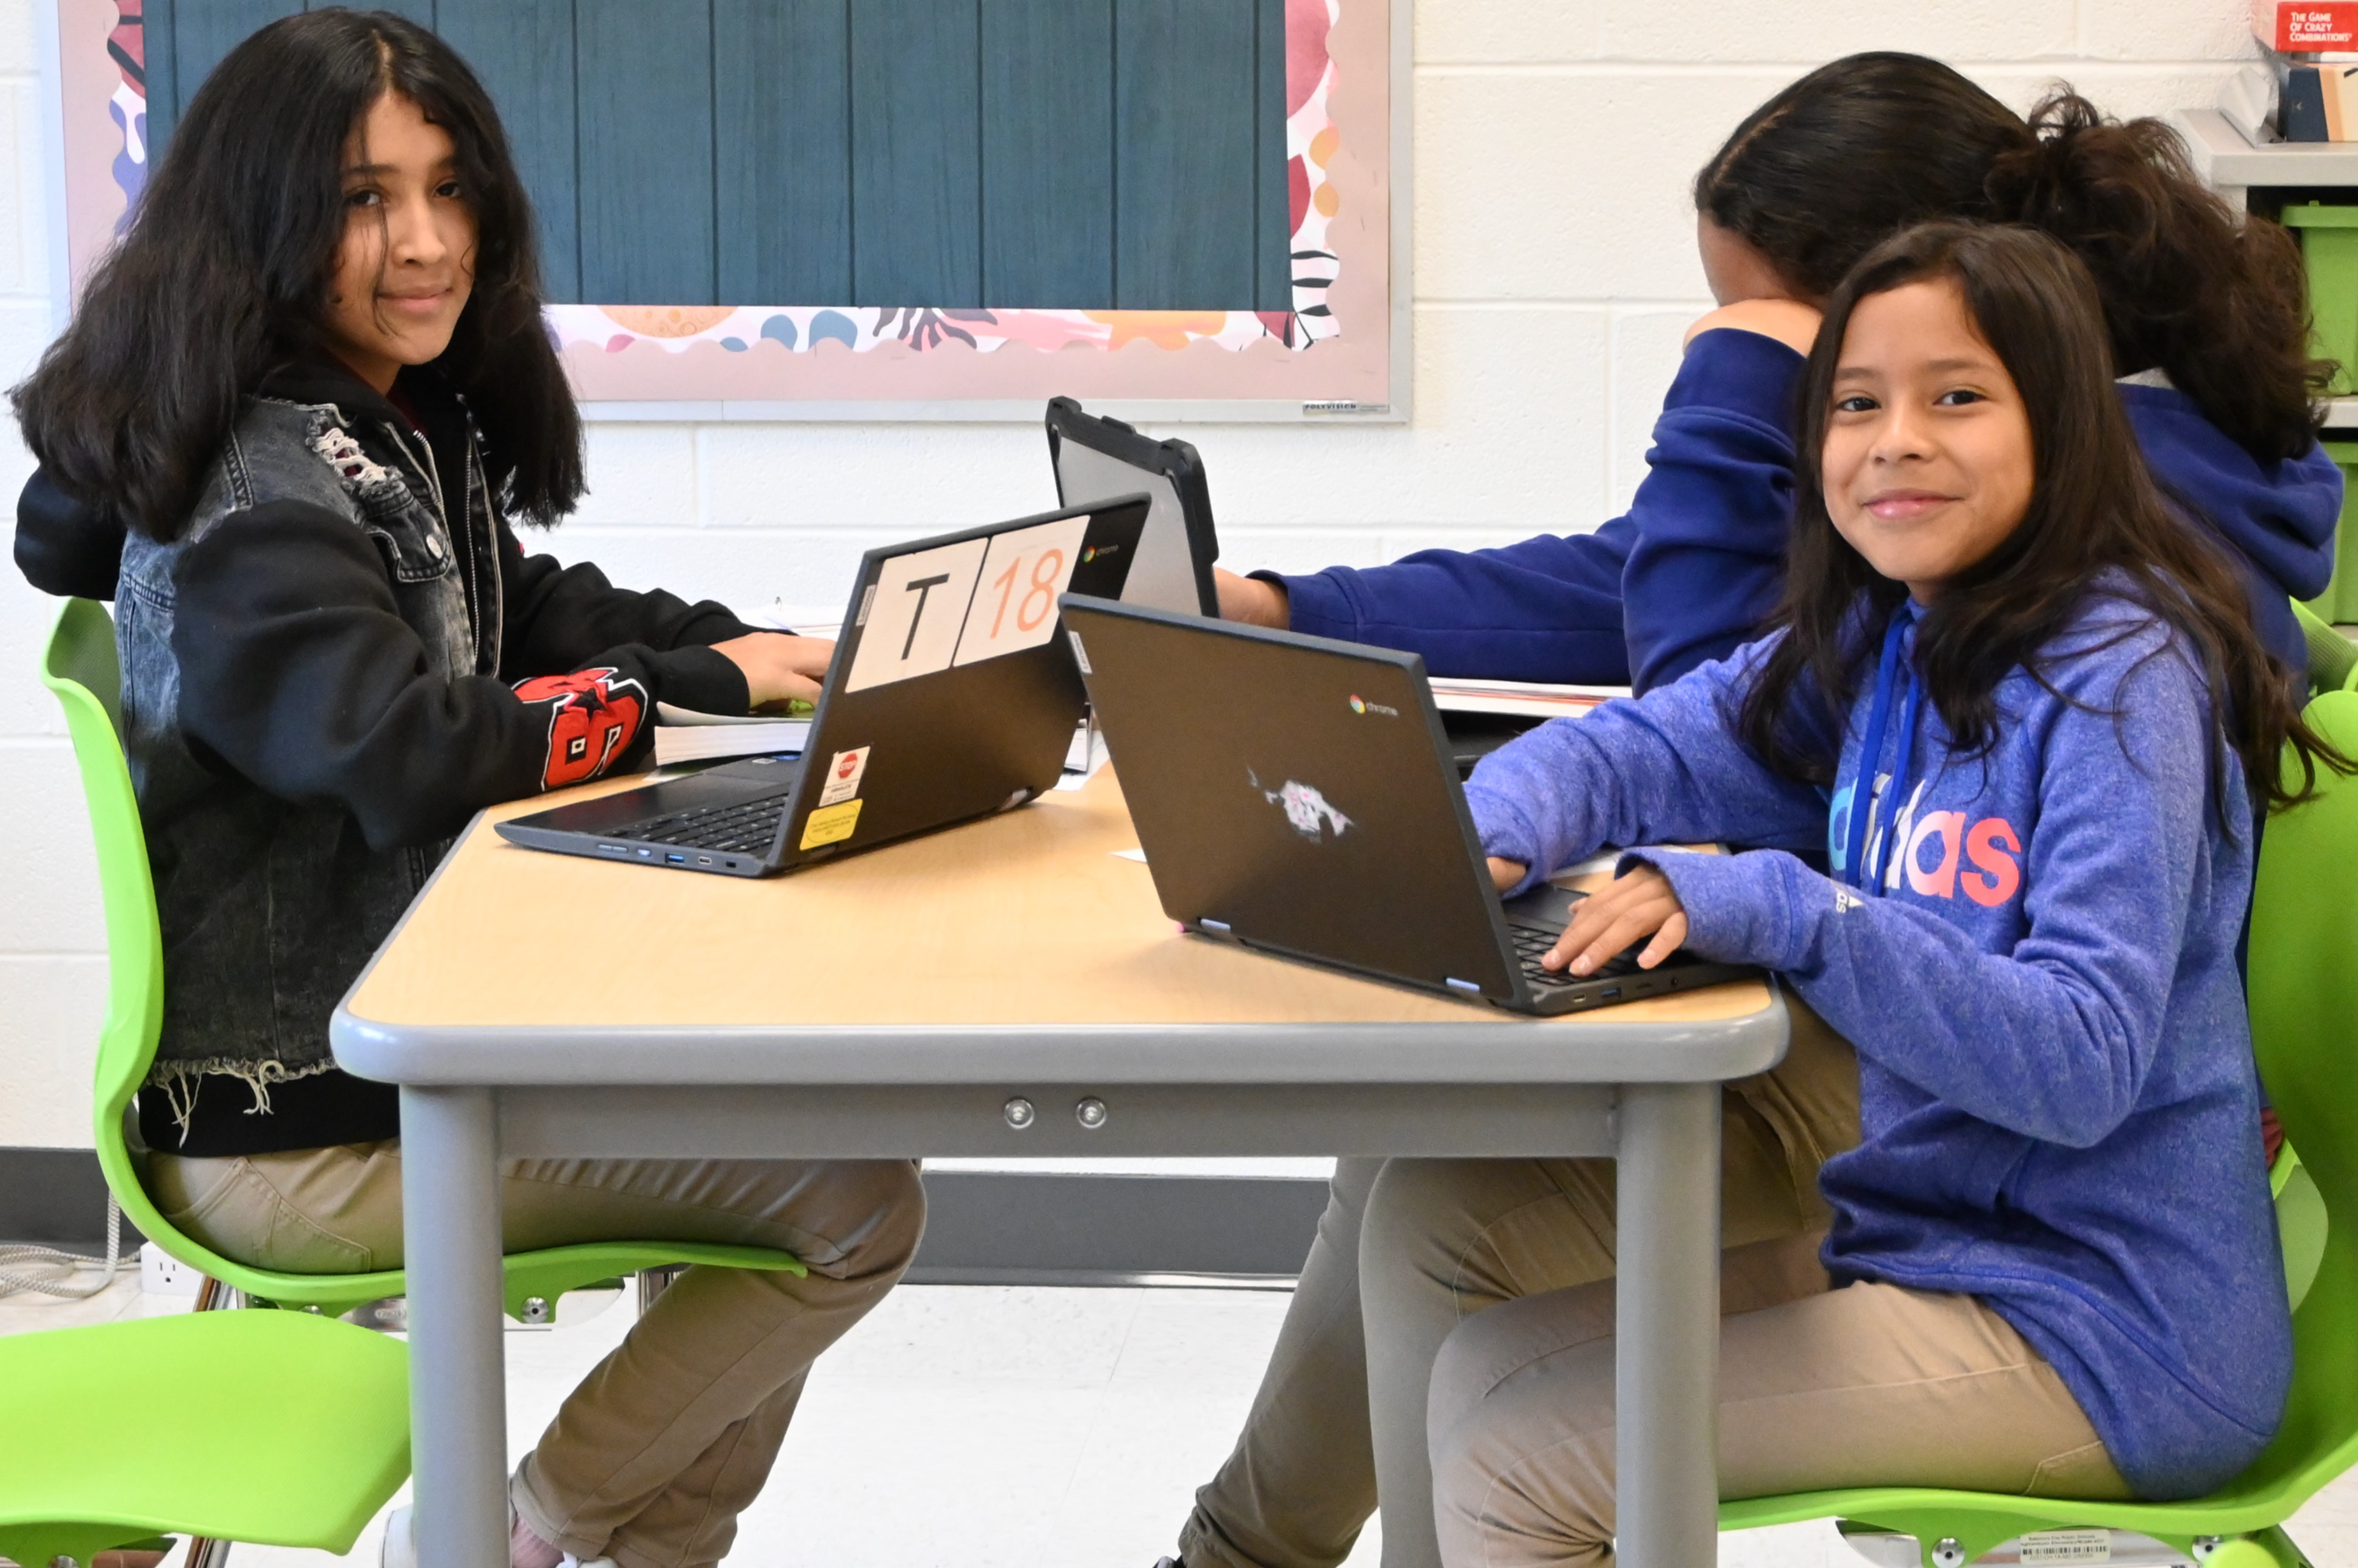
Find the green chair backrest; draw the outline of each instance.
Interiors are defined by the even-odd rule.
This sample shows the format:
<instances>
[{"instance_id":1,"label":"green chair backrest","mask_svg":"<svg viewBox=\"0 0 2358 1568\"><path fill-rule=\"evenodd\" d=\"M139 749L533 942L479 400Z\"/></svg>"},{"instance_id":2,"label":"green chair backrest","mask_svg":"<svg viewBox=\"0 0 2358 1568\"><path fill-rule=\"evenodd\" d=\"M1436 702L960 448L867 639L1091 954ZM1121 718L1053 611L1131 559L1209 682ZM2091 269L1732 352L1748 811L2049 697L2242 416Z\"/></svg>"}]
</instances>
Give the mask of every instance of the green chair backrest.
<instances>
[{"instance_id":1,"label":"green chair backrest","mask_svg":"<svg viewBox=\"0 0 2358 1568\"><path fill-rule=\"evenodd\" d=\"M2297 1377L2282 1430L2255 1471L2275 1462L2320 1485L2358 1461L2358 778L2320 773L2317 798L2270 821L2264 838L2250 940L2249 992L2255 1043L2261 1073L2305 1173L2314 1182L2327 1215L2326 1234L2313 1281L2296 1314ZM2349 755L2358 756L2358 691L2333 690L2316 697L2305 711L2311 726ZM2260 1478L2248 1472L2238 1487Z\"/></svg>"},{"instance_id":2,"label":"green chair backrest","mask_svg":"<svg viewBox=\"0 0 2358 1568\"><path fill-rule=\"evenodd\" d=\"M2309 680L2312 690L2319 692L2349 689L2358 685L2358 645L2300 602L2293 601L2293 611L2304 635L2309 660Z\"/></svg>"},{"instance_id":3,"label":"green chair backrest","mask_svg":"<svg viewBox=\"0 0 2358 1568\"><path fill-rule=\"evenodd\" d=\"M79 769L96 849L110 962L108 990L95 1074L94 1141L108 1184L135 1227L182 1261L219 1278L213 1263L233 1267L178 1237L144 1193L125 1136L124 1117L151 1065L161 1026L164 994L161 937L144 837L121 734L120 673L113 622L102 604L76 598L63 604L45 653L40 677L63 707Z\"/></svg>"},{"instance_id":4,"label":"green chair backrest","mask_svg":"<svg viewBox=\"0 0 2358 1568\"><path fill-rule=\"evenodd\" d=\"M150 1069L160 1035L164 991L161 935L144 834L120 729L120 670L112 620L102 604L79 599L64 602L45 652L40 676L62 705L80 771L96 849L110 959L108 997L95 1072L94 1141L105 1179L127 1217L143 1235L178 1260L257 1299L337 1314L367 1302L405 1292L400 1271L330 1275L291 1275L254 1269L222 1257L171 1227L145 1191L125 1130L133 1098ZM525 1317L534 1298L549 1304L567 1290L648 1267L682 1263L801 1273L804 1265L784 1251L730 1244L658 1241L588 1243L509 1256L503 1268L505 1305L511 1315Z\"/></svg>"}]
</instances>

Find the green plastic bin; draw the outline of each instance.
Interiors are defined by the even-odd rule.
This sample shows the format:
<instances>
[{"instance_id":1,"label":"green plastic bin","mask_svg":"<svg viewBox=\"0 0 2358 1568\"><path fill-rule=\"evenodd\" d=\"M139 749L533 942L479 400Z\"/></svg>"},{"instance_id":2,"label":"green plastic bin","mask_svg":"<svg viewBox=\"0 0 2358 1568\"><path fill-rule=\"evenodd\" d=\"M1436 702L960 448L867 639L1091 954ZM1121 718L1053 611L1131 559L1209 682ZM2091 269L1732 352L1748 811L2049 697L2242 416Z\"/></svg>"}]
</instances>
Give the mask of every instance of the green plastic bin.
<instances>
[{"instance_id":1,"label":"green plastic bin","mask_svg":"<svg viewBox=\"0 0 2358 1568\"><path fill-rule=\"evenodd\" d=\"M2342 366L2329 390L2337 396L2358 393L2358 207L2309 203L2288 204L2279 220L2298 233L2304 254L2312 310L2314 351Z\"/></svg>"},{"instance_id":2,"label":"green plastic bin","mask_svg":"<svg viewBox=\"0 0 2358 1568\"><path fill-rule=\"evenodd\" d=\"M2344 498L2335 542L2336 564L2332 578L2323 594L2305 606L2323 622L2339 626L2358 624L2358 441L2322 441L2322 449L2342 469L2344 481Z\"/></svg>"}]
</instances>

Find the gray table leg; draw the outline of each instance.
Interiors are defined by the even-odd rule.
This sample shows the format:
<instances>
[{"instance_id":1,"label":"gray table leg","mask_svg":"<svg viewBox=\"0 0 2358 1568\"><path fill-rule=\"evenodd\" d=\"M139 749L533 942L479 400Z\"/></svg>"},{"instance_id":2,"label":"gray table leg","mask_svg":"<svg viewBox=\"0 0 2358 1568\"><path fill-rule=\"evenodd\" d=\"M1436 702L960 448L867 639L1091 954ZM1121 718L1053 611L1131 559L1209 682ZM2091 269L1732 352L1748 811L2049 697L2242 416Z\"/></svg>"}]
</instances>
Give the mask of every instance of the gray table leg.
<instances>
[{"instance_id":1,"label":"gray table leg","mask_svg":"<svg viewBox=\"0 0 2358 1568\"><path fill-rule=\"evenodd\" d=\"M1621 1568L1689 1568L1716 1561L1716 1425L1721 1087L1715 1084L1625 1087L1618 1104L1617 1352L1617 1561Z\"/></svg>"},{"instance_id":2,"label":"gray table leg","mask_svg":"<svg viewBox=\"0 0 2358 1568\"><path fill-rule=\"evenodd\" d=\"M416 1534L420 1568L506 1568L508 1559L500 1213L494 1098L490 1089L402 1087L401 1094L406 1263L408 1296Z\"/></svg>"}]
</instances>

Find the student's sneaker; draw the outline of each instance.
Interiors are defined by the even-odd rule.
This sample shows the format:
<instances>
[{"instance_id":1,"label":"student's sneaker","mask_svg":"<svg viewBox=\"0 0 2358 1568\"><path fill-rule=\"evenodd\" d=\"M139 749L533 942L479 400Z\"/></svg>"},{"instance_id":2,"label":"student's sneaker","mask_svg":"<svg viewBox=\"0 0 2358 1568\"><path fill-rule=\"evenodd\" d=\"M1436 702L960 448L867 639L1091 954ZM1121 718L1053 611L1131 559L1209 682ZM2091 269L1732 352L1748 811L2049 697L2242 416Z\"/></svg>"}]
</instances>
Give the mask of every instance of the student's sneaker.
<instances>
[{"instance_id":1,"label":"student's sneaker","mask_svg":"<svg viewBox=\"0 0 2358 1568\"><path fill-rule=\"evenodd\" d=\"M511 1509L511 1563L514 1568L546 1568L554 1552L555 1568L619 1568L612 1558L580 1560L568 1553L560 1553L530 1531ZM381 1568L416 1568L412 1507L405 1505L389 1516L381 1553Z\"/></svg>"}]
</instances>

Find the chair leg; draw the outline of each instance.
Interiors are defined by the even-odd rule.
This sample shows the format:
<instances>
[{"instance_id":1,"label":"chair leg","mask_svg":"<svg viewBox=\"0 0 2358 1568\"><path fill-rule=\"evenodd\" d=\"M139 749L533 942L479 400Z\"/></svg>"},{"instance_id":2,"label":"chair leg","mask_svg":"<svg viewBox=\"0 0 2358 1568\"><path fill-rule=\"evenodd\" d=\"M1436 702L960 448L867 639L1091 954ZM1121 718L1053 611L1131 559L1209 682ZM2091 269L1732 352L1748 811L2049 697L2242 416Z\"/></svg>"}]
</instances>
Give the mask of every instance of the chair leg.
<instances>
[{"instance_id":1,"label":"chair leg","mask_svg":"<svg viewBox=\"0 0 2358 1568\"><path fill-rule=\"evenodd\" d=\"M229 1561L231 1543L227 1541L193 1537L189 1543L183 1568L226 1568Z\"/></svg>"},{"instance_id":2,"label":"chair leg","mask_svg":"<svg viewBox=\"0 0 2358 1568\"><path fill-rule=\"evenodd\" d=\"M638 1274L638 1310L643 1316L683 1271L684 1266L644 1269Z\"/></svg>"},{"instance_id":3,"label":"chair leg","mask_svg":"<svg viewBox=\"0 0 2358 1568\"><path fill-rule=\"evenodd\" d=\"M201 1276L192 1311L200 1312L240 1309L245 1304L240 1292L211 1276ZM192 1562L189 1568L197 1568Z\"/></svg>"}]
</instances>

